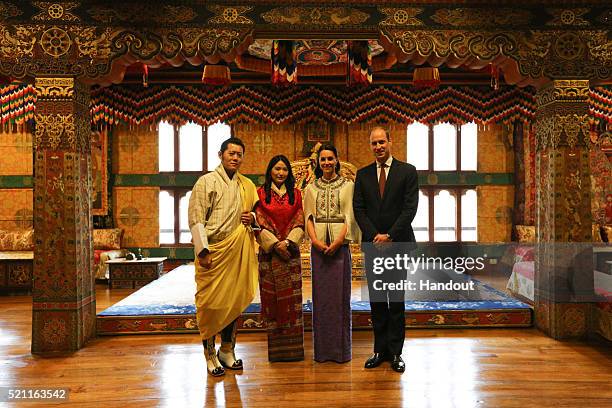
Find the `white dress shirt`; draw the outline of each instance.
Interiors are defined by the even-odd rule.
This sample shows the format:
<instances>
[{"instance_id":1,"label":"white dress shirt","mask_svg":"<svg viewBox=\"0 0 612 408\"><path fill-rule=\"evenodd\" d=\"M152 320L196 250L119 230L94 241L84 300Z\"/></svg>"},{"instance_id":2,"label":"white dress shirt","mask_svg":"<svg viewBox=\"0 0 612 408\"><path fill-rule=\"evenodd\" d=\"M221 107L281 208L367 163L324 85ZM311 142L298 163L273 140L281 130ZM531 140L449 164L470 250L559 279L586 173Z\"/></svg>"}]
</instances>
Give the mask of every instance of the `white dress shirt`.
<instances>
[{"instance_id":1,"label":"white dress shirt","mask_svg":"<svg viewBox=\"0 0 612 408\"><path fill-rule=\"evenodd\" d=\"M385 177L387 181L389 173L389 172L393 158L392 156L389 156L385 163L386 167L385 168ZM377 174L377 180L380 180L380 178L381 164L377 161L376 160Z\"/></svg>"}]
</instances>

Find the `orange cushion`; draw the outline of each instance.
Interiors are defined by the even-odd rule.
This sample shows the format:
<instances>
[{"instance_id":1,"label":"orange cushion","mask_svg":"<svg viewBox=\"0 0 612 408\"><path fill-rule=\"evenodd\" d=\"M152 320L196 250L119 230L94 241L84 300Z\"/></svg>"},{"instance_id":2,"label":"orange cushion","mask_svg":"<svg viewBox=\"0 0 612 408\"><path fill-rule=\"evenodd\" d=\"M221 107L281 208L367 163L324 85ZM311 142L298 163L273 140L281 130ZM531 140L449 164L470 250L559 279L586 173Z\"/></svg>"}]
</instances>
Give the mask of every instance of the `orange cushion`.
<instances>
[{"instance_id":1,"label":"orange cushion","mask_svg":"<svg viewBox=\"0 0 612 408\"><path fill-rule=\"evenodd\" d=\"M536 233L535 226L516 225L517 236L520 243L536 243Z\"/></svg>"},{"instance_id":2,"label":"orange cushion","mask_svg":"<svg viewBox=\"0 0 612 408\"><path fill-rule=\"evenodd\" d=\"M95 229L93 232L93 241L94 249L121 249L121 239L123 230L118 228L112 229Z\"/></svg>"},{"instance_id":3,"label":"orange cushion","mask_svg":"<svg viewBox=\"0 0 612 408\"><path fill-rule=\"evenodd\" d=\"M9 251L31 251L34 249L33 240L33 229L29 229L25 230L15 230L17 231L0 230L0 250Z\"/></svg>"}]
</instances>

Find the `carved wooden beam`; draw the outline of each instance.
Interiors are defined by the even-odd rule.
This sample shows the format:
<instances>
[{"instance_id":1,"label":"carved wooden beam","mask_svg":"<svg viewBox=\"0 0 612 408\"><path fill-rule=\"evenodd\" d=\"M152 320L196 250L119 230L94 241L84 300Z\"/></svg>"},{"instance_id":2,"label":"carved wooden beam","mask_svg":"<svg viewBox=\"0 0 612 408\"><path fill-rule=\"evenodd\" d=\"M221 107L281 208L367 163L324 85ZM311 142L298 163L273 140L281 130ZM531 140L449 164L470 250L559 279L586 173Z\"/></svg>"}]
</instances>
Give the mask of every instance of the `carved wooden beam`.
<instances>
[{"instance_id":1,"label":"carved wooden beam","mask_svg":"<svg viewBox=\"0 0 612 408\"><path fill-rule=\"evenodd\" d=\"M65 1L0 2L0 74L16 78L40 75L73 75L89 82L108 83L121 81L126 66L139 61L151 66L214 63L222 60L231 61L244 52L254 38L293 38L378 39L391 57L405 63L479 67L494 61L512 82L523 85L536 83L541 78L577 78L604 80L609 78L612 64L612 44L609 31L612 15L609 2L572 2L571 6L553 1L534 6L526 2L516 5L502 3L502 7L492 7L475 0L454 4L438 2L413 2L409 5L392 1L386 3L354 1L339 6L322 0L283 7L268 1L247 2L195 1L139 1L125 0L120 3Z\"/></svg>"}]
</instances>

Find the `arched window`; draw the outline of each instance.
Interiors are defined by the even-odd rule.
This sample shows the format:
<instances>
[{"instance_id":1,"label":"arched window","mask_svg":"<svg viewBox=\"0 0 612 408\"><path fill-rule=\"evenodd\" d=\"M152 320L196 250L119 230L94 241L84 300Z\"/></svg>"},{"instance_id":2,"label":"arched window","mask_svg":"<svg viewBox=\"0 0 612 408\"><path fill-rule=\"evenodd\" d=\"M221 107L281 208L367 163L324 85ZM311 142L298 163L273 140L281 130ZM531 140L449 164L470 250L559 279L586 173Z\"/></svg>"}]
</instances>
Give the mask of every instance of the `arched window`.
<instances>
[{"instance_id":1,"label":"arched window","mask_svg":"<svg viewBox=\"0 0 612 408\"><path fill-rule=\"evenodd\" d=\"M422 189L419 193L419 203L416 216L412 223L413 230L415 234L416 242L425 242L429 241L429 197L423 193Z\"/></svg>"},{"instance_id":2,"label":"arched window","mask_svg":"<svg viewBox=\"0 0 612 408\"><path fill-rule=\"evenodd\" d=\"M465 190L460 197L461 207L461 236L463 241L477 241L477 192L473 189Z\"/></svg>"},{"instance_id":3,"label":"arched window","mask_svg":"<svg viewBox=\"0 0 612 408\"><path fill-rule=\"evenodd\" d=\"M215 169L220 163L218 155L222 142L231 137L231 127L224 123L217 123L213 125L204 127L194 123L189 123L179 126L174 126L166 122L160 122L158 130L159 144L159 173L170 173L176 177L186 174L201 174ZM159 204L160 245L170 245L191 244L191 235L188 224L188 206L191 188L171 186L160 187Z\"/></svg>"},{"instance_id":4,"label":"arched window","mask_svg":"<svg viewBox=\"0 0 612 408\"><path fill-rule=\"evenodd\" d=\"M222 142L230 138L231 136L231 127L224 123L217 123L207 128L207 145L208 149L207 166L208 171L212 171L221 163L218 155Z\"/></svg>"},{"instance_id":5,"label":"arched window","mask_svg":"<svg viewBox=\"0 0 612 408\"><path fill-rule=\"evenodd\" d=\"M417 170L429 170L429 165L428 161L429 153L429 141L428 132L429 134L428 126L422 123L414 122L408 126L407 133L407 161L416 167Z\"/></svg>"},{"instance_id":6,"label":"arched window","mask_svg":"<svg viewBox=\"0 0 612 408\"><path fill-rule=\"evenodd\" d=\"M440 190L434 197L434 241L445 241L447 242L456 240L456 223L457 219L456 215L457 201L455 196L449 190Z\"/></svg>"},{"instance_id":7,"label":"arched window","mask_svg":"<svg viewBox=\"0 0 612 408\"><path fill-rule=\"evenodd\" d=\"M457 164L457 134L456 127L447 123L444 123L433 126L434 135L433 154L434 158L433 163L433 171L454 171L458 169Z\"/></svg>"},{"instance_id":8,"label":"arched window","mask_svg":"<svg viewBox=\"0 0 612 408\"><path fill-rule=\"evenodd\" d=\"M460 136L461 154L460 158L461 168L462 171L477 171L477 125L474 123L469 123L461 126L460 131Z\"/></svg>"}]
</instances>

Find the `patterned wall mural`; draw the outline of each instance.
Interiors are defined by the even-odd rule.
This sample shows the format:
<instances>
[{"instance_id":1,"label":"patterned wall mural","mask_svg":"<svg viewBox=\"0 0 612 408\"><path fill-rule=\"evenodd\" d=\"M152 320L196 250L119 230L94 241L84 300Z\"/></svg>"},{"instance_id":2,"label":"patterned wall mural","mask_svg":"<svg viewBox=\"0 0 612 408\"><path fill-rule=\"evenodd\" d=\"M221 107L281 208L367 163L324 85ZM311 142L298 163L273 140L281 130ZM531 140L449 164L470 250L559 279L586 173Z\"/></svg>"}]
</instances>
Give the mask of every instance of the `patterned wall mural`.
<instances>
[{"instance_id":1,"label":"patterned wall mural","mask_svg":"<svg viewBox=\"0 0 612 408\"><path fill-rule=\"evenodd\" d=\"M11 175L32 175L33 168L32 161L32 133L17 133L11 132L9 133L0 133L0 176Z\"/></svg>"},{"instance_id":2,"label":"patterned wall mural","mask_svg":"<svg viewBox=\"0 0 612 408\"><path fill-rule=\"evenodd\" d=\"M115 187L113 190L113 207L116 227L123 229L124 233L122 240L122 247L159 247L159 188L151 187Z\"/></svg>"},{"instance_id":3,"label":"patterned wall mural","mask_svg":"<svg viewBox=\"0 0 612 408\"><path fill-rule=\"evenodd\" d=\"M0 189L0 229L9 230L19 230L33 227L33 189Z\"/></svg>"},{"instance_id":4,"label":"patterned wall mural","mask_svg":"<svg viewBox=\"0 0 612 408\"><path fill-rule=\"evenodd\" d=\"M149 126L136 126L132 127L124 126L119 126L113 129L112 164L113 174L150 174L158 172L158 137L156 128L156 124Z\"/></svg>"},{"instance_id":5,"label":"patterned wall mural","mask_svg":"<svg viewBox=\"0 0 612 408\"><path fill-rule=\"evenodd\" d=\"M512 149L512 132L509 127L501 125L484 125L478 127L478 171L487 172L514 173L514 163Z\"/></svg>"},{"instance_id":6,"label":"patterned wall mural","mask_svg":"<svg viewBox=\"0 0 612 408\"><path fill-rule=\"evenodd\" d=\"M477 186L478 212L478 241L487 243L494 242L506 242L511 240L512 220L512 210L514 206L514 186ZM512 130L506 126L499 124L495 125L482 125L478 127L478 171L494 173L514 173L514 167L512 140Z\"/></svg>"},{"instance_id":7,"label":"patterned wall mural","mask_svg":"<svg viewBox=\"0 0 612 408\"><path fill-rule=\"evenodd\" d=\"M507 242L511 241L512 219L512 211L514 203L514 186L477 186L478 212L477 220L478 230L478 242L484 243Z\"/></svg>"}]
</instances>

